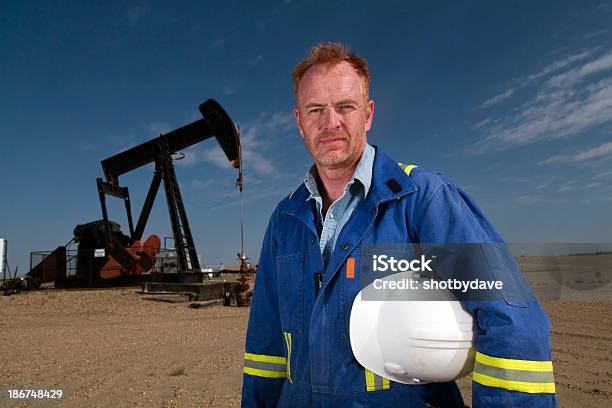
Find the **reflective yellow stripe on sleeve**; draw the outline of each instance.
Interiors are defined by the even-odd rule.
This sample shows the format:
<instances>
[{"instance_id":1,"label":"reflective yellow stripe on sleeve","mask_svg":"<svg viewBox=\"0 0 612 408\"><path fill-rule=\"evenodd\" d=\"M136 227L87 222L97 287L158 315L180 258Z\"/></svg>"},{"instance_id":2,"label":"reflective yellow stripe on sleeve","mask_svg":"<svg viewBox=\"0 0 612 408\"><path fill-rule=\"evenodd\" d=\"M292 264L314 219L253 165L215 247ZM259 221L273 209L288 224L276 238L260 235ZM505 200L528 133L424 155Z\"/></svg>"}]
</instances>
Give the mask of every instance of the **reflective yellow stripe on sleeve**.
<instances>
[{"instance_id":1,"label":"reflective yellow stripe on sleeve","mask_svg":"<svg viewBox=\"0 0 612 408\"><path fill-rule=\"evenodd\" d=\"M414 165L407 165L402 163L398 163L398 164L404 171L409 177L411 172L411 171L418 166Z\"/></svg>"},{"instance_id":2,"label":"reflective yellow stripe on sleeve","mask_svg":"<svg viewBox=\"0 0 612 408\"><path fill-rule=\"evenodd\" d=\"M367 391L373 391L386 390L390 389L390 380L386 378L379 376L365 368L366 388Z\"/></svg>"},{"instance_id":3,"label":"reflective yellow stripe on sleeve","mask_svg":"<svg viewBox=\"0 0 612 408\"><path fill-rule=\"evenodd\" d=\"M528 393L555 393L555 388L552 361L539 361L521 360L493 357L477 352L476 354L473 378L474 381L483 385L487 386Z\"/></svg>"},{"instance_id":4,"label":"reflective yellow stripe on sleeve","mask_svg":"<svg viewBox=\"0 0 612 408\"><path fill-rule=\"evenodd\" d=\"M262 355L250 353L245 353L244 360L244 367L243 372L249 375L270 378L287 378L286 362L286 358L281 356L276 356Z\"/></svg>"},{"instance_id":5,"label":"reflective yellow stripe on sleeve","mask_svg":"<svg viewBox=\"0 0 612 408\"><path fill-rule=\"evenodd\" d=\"M541 372L553 372L553 366L551 361L540 361L520 360L492 357L478 352L476 354L476 361L489 366L512 370L536 371Z\"/></svg>"}]
</instances>

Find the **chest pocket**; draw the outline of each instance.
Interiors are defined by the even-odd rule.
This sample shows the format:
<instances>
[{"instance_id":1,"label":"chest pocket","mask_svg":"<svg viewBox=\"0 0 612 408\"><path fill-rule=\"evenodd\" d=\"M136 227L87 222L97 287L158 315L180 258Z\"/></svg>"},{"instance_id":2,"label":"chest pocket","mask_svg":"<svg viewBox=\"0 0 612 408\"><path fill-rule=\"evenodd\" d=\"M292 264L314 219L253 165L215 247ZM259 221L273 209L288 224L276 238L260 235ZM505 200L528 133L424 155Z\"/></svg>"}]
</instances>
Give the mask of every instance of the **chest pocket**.
<instances>
[{"instance_id":1,"label":"chest pocket","mask_svg":"<svg viewBox=\"0 0 612 408\"><path fill-rule=\"evenodd\" d=\"M293 255L281 255L276 257L277 285L279 304L279 311L282 329L286 332L295 333L303 333L304 308L303 281L303 270L304 264L302 254L295 254Z\"/></svg>"},{"instance_id":2,"label":"chest pocket","mask_svg":"<svg viewBox=\"0 0 612 408\"><path fill-rule=\"evenodd\" d=\"M342 334L346 341L349 341L350 314L354 300L362 287L361 282L361 266L362 258L360 250L356 250L348 257L342 269L340 279L341 283L340 287L341 313Z\"/></svg>"}]
</instances>

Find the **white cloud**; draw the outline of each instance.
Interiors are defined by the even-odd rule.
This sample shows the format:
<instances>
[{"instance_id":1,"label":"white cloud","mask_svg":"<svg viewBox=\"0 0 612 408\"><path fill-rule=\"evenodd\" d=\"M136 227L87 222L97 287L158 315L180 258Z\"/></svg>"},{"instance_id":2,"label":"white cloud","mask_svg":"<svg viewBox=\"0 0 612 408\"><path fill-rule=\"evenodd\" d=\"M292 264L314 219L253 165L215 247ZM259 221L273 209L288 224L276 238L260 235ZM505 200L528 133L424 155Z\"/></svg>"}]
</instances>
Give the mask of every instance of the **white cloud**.
<instances>
[{"instance_id":1,"label":"white cloud","mask_svg":"<svg viewBox=\"0 0 612 408\"><path fill-rule=\"evenodd\" d=\"M248 122L241 127L241 139L243 158L245 173L252 169L255 174L265 176L279 175L282 174L268 154L279 138L284 138L286 134L293 131L294 127L293 116L291 112L280 111L270 115L263 113L258 119L250 123Z\"/></svg>"},{"instance_id":2,"label":"white cloud","mask_svg":"<svg viewBox=\"0 0 612 408\"><path fill-rule=\"evenodd\" d=\"M271 197L275 197L277 201L292 192L291 187L275 186L258 187L257 189L250 189L245 181L244 199L244 203L252 202ZM225 200L217 204L206 208L215 209L220 209L240 205L240 201L238 199L234 200Z\"/></svg>"},{"instance_id":3,"label":"white cloud","mask_svg":"<svg viewBox=\"0 0 612 408\"><path fill-rule=\"evenodd\" d=\"M483 108L487 108L495 105L509 98L514 92L514 88L510 88L504 92L493 97L483 102L480 107Z\"/></svg>"},{"instance_id":4,"label":"white cloud","mask_svg":"<svg viewBox=\"0 0 612 408\"><path fill-rule=\"evenodd\" d=\"M580 162L595 159L612 154L612 142L608 142L596 147L576 154L572 156L566 155L556 155L549 158L539 163L540 164L552 164L562 162Z\"/></svg>"},{"instance_id":5,"label":"white cloud","mask_svg":"<svg viewBox=\"0 0 612 408\"><path fill-rule=\"evenodd\" d=\"M295 120L292 112L287 112L279 111L274 114L270 119L268 125L272 129L276 128L282 131L287 132L294 129L296 125L295 124Z\"/></svg>"},{"instance_id":6,"label":"white cloud","mask_svg":"<svg viewBox=\"0 0 612 408\"><path fill-rule=\"evenodd\" d=\"M137 138L132 134L112 134L107 137L109 144L113 146L114 154L116 154L133 147L137 145Z\"/></svg>"},{"instance_id":7,"label":"white cloud","mask_svg":"<svg viewBox=\"0 0 612 408\"><path fill-rule=\"evenodd\" d=\"M162 122L152 122L147 126L148 130L154 135L151 138L159 136L160 134L164 134L170 132L172 129L170 125L166 123Z\"/></svg>"},{"instance_id":8,"label":"white cloud","mask_svg":"<svg viewBox=\"0 0 612 408\"><path fill-rule=\"evenodd\" d=\"M203 180L194 179L193 181L192 179L192 185L199 188L204 188L209 187L218 183L217 182L215 179L211 179Z\"/></svg>"},{"instance_id":9,"label":"white cloud","mask_svg":"<svg viewBox=\"0 0 612 408\"><path fill-rule=\"evenodd\" d=\"M612 175L612 170L608 170L599 173L592 177L592 179L597 179L604 178L608 176Z\"/></svg>"},{"instance_id":10,"label":"white cloud","mask_svg":"<svg viewBox=\"0 0 612 408\"><path fill-rule=\"evenodd\" d=\"M608 32L610 30L606 29L602 29L583 36L583 39L589 39L589 40L599 36Z\"/></svg>"},{"instance_id":11,"label":"white cloud","mask_svg":"<svg viewBox=\"0 0 612 408\"><path fill-rule=\"evenodd\" d=\"M278 172L276 168L272 161L266 158L261 154L253 150L245 150L243 153L243 162L247 162L251 164L252 167L257 174L269 176Z\"/></svg>"},{"instance_id":12,"label":"white cloud","mask_svg":"<svg viewBox=\"0 0 612 408\"><path fill-rule=\"evenodd\" d=\"M517 197L516 202L521 204L528 205L548 204L568 202L568 199L564 197L555 197L539 195L525 195Z\"/></svg>"},{"instance_id":13,"label":"white cloud","mask_svg":"<svg viewBox=\"0 0 612 408\"><path fill-rule=\"evenodd\" d=\"M474 125L474 128L479 128L484 126L492 122L490 118L487 118L479 122Z\"/></svg>"},{"instance_id":14,"label":"white cloud","mask_svg":"<svg viewBox=\"0 0 612 408\"><path fill-rule=\"evenodd\" d=\"M578 154L574 156L573 161L582 161L600 157L607 155L612 154L612 142L608 142L589 150Z\"/></svg>"},{"instance_id":15,"label":"white cloud","mask_svg":"<svg viewBox=\"0 0 612 408\"><path fill-rule=\"evenodd\" d=\"M92 143L84 141L79 141L78 145L80 150L85 151L92 151L97 149L96 145Z\"/></svg>"},{"instance_id":16,"label":"white cloud","mask_svg":"<svg viewBox=\"0 0 612 408\"><path fill-rule=\"evenodd\" d=\"M585 59L591 57L595 50L589 50L572 55L564 59L559 60L549 65L537 73L536 74L532 74L521 80L518 82L526 85L531 82L553 73L565 67L574 63Z\"/></svg>"},{"instance_id":17,"label":"white cloud","mask_svg":"<svg viewBox=\"0 0 612 408\"><path fill-rule=\"evenodd\" d=\"M141 3L136 5L132 7L126 11L126 15L128 19L131 24L136 24L148 13L149 9L149 5L145 2L146 3Z\"/></svg>"},{"instance_id":18,"label":"white cloud","mask_svg":"<svg viewBox=\"0 0 612 408\"><path fill-rule=\"evenodd\" d=\"M227 157L219 145L215 145L214 147L206 149L199 155L204 161L212 163L222 168L228 168L232 167ZM194 163L198 161L196 160Z\"/></svg>"},{"instance_id":19,"label":"white cloud","mask_svg":"<svg viewBox=\"0 0 612 408\"><path fill-rule=\"evenodd\" d=\"M191 183L194 187L206 189L213 187L217 188L219 186L227 187L228 185L231 186L233 182L235 182L234 178L228 177L230 178L209 178L204 180L198 179L194 179Z\"/></svg>"},{"instance_id":20,"label":"white cloud","mask_svg":"<svg viewBox=\"0 0 612 408\"><path fill-rule=\"evenodd\" d=\"M564 179L561 184L557 191L559 193L566 193L574 190L575 186L579 181L578 179L568 180Z\"/></svg>"},{"instance_id":21,"label":"white cloud","mask_svg":"<svg viewBox=\"0 0 612 408\"><path fill-rule=\"evenodd\" d=\"M542 182L535 187L535 190L541 190L547 188L555 181L556 177L554 176L547 176Z\"/></svg>"},{"instance_id":22,"label":"white cloud","mask_svg":"<svg viewBox=\"0 0 612 408\"><path fill-rule=\"evenodd\" d=\"M582 66L557 75L553 77L548 81L548 85L554 87L571 86L585 79L589 76L612 68L612 53L609 53Z\"/></svg>"},{"instance_id":23,"label":"white cloud","mask_svg":"<svg viewBox=\"0 0 612 408\"><path fill-rule=\"evenodd\" d=\"M586 189L590 189L598 187L602 185L602 183L600 182L592 182L587 184L583 187Z\"/></svg>"},{"instance_id":24,"label":"white cloud","mask_svg":"<svg viewBox=\"0 0 612 408\"><path fill-rule=\"evenodd\" d=\"M511 177L501 177L500 180L505 181L507 181L515 183L526 183L530 181L528 178L522 177L517 177L513 176Z\"/></svg>"},{"instance_id":25,"label":"white cloud","mask_svg":"<svg viewBox=\"0 0 612 408\"><path fill-rule=\"evenodd\" d=\"M525 93L531 92L531 96L505 116L495 120L495 125L487 127L486 137L473 149L477 152L495 149L500 150L517 145L523 145L541 141L573 137L593 127L612 123L612 76L606 73L612 70L612 51L597 54L595 49L575 54L555 62L536 73L516 81ZM483 103L489 105L501 102L514 92L515 87ZM549 159L554 163L560 159Z\"/></svg>"},{"instance_id":26,"label":"white cloud","mask_svg":"<svg viewBox=\"0 0 612 408\"><path fill-rule=\"evenodd\" d=\"M608 13L612 12L612 4L611 4L608 2L603 1L599 3L597 7L597 10L604 13Z\"/></svg>"},{"instance_id":27,"label":"white cloud","mask_svg":"<svg viewBox=\"0 0 612 408\"><path fill-rule=\"evenodd\" d=\"M238 83L232 82L227 84L223 87L223 92L227 95L232 95L237 94L240 89L240 85Z\"/></svg>"},{"instance_id":28,"label":"white cloud","mask_svg":"<svg viewBox=\"0 0 612 408\"><path fill-rule=\"evenodd\" d=\"M567 161L569 158L569 156L565 155L557 155L553 156L538 163L541 164L552 164Z\"/></svg>"},{"instance_id":29,"label":"white cloud","mask_svg":"<svg viewBox=\"0 0 612 408\"><path fill-rule=\"evenodd\" d=\"M175 160L175 164L178 166L185 167L191 166L199 161L198 159L199 151L197 145L193 145L179 152L185 156L179 160Z\"/></svg>"},{"instance_id":30,"label":"white cloud","mask_svg":"<svg viewBox=\"0 0 612 408\"><path fill-rule=\"evenodd\" d=\"M198 111L193 111L189 113L184 114L184 119L185 117L184 121L189 123L202 119L202 114Z\"/></svg>"},{"instance_id":31,"label":"white cloud","mask_svg":"<svg viewBox=\"0 0 612 408\"><path fill-rule=\"evenodd\" d=\"M257 65L262 59L262 55L260 54L255 56L249 57L244 57L240 59L240 62L249 66L249 67L253 67Z\"/></svg>"},{"instance_id":32,"label":"white cloud","mask_svg":"<svg viewBox=\"0 0 612 408\"><path fill-rule=\"evenodd\" d=\"M222 37L221 37L214 39L210 44L210 46L213 48L219 48L225 45L226 43L226 39Z\"/></svg>"},{"instance_id":33,"label":"white cloud","mask_svg":"<svg viewBox=\"0 0 612 408\"><path fill-rule=\"evenodd\" d=\"M286 137L287 133L294 132L295 125L292 112L279 111L273 114L263 113L256 119L250 122L246 122L240 126L240 136L244 170L244 177L252 177L252 184L258 182L258 177L281 177L287 174L279 169L275 162L271 152L278 152L277 146L279 141ZM202 162L211 163L222 168L230 168L231 166L220 146L216 145L202 149L188 149L182 152L187 156L182 160L178 161L181 165L192 165Z\"/></svg>"},{"instance_id":34,"label":"white cloud","mask_svg":"<svg viewBox=\"0 0 612 408\"><path fill-rule=\"evenodd\" d=\"M558 190L559 193L563 193L568 192L572 190L572 187L567 185L561 186Z\"/></svg>"},{"instance_id":35,"label":"white cloud","mask_svg":"<svg viewBox=\"0 0 612 408\"><path fill-rule=\"evenodd\" d=\"M279 136L283 136L288 133L294 131L295 125L292 112L279 111L271 115L267 113L263 113L255 120L251 122L246 122L240 126L241 141L243 149L254 149L267 148L272 146L272 142Z\"/></svg>"}]
</instances>

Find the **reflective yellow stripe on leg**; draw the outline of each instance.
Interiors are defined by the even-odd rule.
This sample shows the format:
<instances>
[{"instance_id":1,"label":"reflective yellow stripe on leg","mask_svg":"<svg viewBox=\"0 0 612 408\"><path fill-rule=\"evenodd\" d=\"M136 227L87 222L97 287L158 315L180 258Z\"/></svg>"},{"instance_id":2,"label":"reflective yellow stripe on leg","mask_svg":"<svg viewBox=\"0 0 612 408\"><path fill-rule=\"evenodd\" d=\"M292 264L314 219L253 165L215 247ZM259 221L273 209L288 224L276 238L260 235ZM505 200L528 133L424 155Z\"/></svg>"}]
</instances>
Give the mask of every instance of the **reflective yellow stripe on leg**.
<instances>
[{"instance_id":1,"label":"reflective yellow stripe on leg","mask_svg":"<svg viewBox=\"0 0 612 408\"><path fill-rule=\"evenodd\" d=\"M284 332L285 341L287 349L286 373L286 375L290 382L292 383L291 370L291 361L290 363L292 348L292 340L291 333L287 332Z\"/></svg>"},{"instance_id":2,"label":"reflective yellow stripe on leg","mask_svg":"<svg viewBox=\"0 0 612 408\"><path fill-rule=\"evenodd\" d=\"M366 391L373 391L386 390L390 389L390 380L386 378L379 376L367 369L365 369L366 387Z\"/></svg>"}]
</instances>

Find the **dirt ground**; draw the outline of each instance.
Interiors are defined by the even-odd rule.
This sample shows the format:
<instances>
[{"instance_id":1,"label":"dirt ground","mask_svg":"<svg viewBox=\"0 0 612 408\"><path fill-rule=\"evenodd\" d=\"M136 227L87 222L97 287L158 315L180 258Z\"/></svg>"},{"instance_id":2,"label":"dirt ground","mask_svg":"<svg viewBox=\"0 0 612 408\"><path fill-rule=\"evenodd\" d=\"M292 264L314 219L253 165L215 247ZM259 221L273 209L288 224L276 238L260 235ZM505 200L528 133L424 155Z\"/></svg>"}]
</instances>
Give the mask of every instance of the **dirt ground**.
<instances>
[{"instance_id":1,"label":"dirt ground","mask_svg":"<svg viewBox=\"0 0 612 408\"><path fill-rule=\"evenodd\" d=\"M63 388L67 393L67 398L49 403L0 401L0 406L116 407L239 407L244 337L248 315L247 308L215 306L203 309L192 309L177 296L156 297L140 293L137 288L106 290L72 291L41 291L0 298L0 388ZM612 302L588 302L564 301L543 303L552 323L552 346L559 407L612 407ZM459 383L469 402L469 377Z\"/></svg>"}]
</instances>

